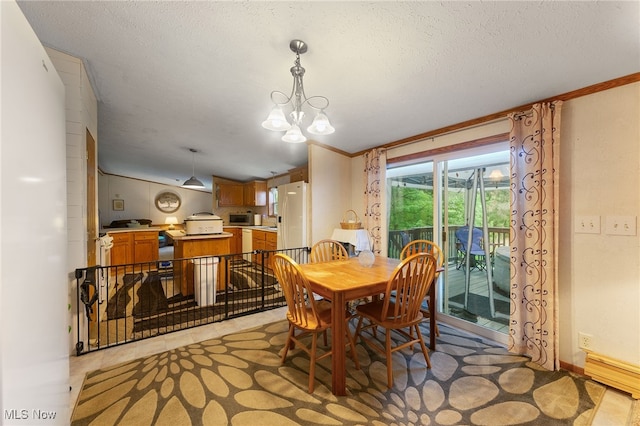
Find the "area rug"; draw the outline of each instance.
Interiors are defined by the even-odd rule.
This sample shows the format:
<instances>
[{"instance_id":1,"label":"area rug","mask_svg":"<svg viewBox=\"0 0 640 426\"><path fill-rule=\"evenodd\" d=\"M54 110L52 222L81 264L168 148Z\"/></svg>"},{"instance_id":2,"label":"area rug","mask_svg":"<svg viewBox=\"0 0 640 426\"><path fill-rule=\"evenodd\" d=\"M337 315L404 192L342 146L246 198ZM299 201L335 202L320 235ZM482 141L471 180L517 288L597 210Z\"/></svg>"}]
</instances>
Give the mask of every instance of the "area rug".
<instances>
[{"instance_id":1,"label":"area rug","mask_svg":"<svg viewBox=\"0 0 640 426\"><path fill-rule=\"evenodd\" d=\"M468 300L466 312L464 312L464 293L449 298L449 300L461 306L460 308L450 306L453 312L461 313L463 315L455 315L470 320L463 314L475 316L476 320L471 322L477 322L477 316L507 325L510 312L510 303L505 301L494 298L494 307L497 313L503 314L503 316L496 315L494 319L491 313L489 299L488 297L469 292L468 296Z\"/></svg>"},{"instance_id":2,"label":"area rug","mask_svg":"<svg viewBox=\"0 0 640 426\"><path fill-rule=\"evenodd\" d=\"M505 350L466 333L441 325L436 351L431 353L432 369L427 369L421 353L409 351L394 353L394 387L387 390L385 361L362 344L356 345L362 369L357 371L348 358L347 396L337 397L330 392L331 375L329 358L317 365L314 394L307 393L309 358L300 350L292 350L282 366L279 355L286 340L287 322L281 321L268 325L164 352L87 374L72 416L72 425L215 425L349 425L362 424L379 425L402 424L443 425L471 424L476 425L588 425L605 390L603 385L565 371L550 372L532 363L526 357L509 354ZM428 323L423 330L428 334Z\"/></svg>"}]
</instances>

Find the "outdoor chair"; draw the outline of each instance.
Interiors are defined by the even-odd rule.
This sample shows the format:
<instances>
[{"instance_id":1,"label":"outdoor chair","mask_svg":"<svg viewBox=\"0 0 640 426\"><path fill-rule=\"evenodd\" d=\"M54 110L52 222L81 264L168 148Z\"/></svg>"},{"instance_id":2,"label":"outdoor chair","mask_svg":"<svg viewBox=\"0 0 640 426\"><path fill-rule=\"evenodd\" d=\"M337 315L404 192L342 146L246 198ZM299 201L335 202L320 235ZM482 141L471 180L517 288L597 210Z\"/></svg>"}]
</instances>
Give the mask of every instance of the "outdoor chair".
<instances>
[{"instance_id":1,"label":"outdoor chair","mask_svg":"<svg viewBox=\"0 0 640 426\"><path fill-rule=\"evenodd\" d=\"M332 355L332 350L328 350L318 357L317 338L319 334L324 334L326 343L326 333L331 327L331 309L330 305L323 307L315 300L308 281L298 264L287 255L278 252L273 259L273 267L277 278L284 292L288 308L287 317L289 324L289 330L281 360L283 365L290 348L294 349L296 345L310 356L309 381L309 393L313 393L316 362ZM345 328L353 360L357 369L360 369L355 348L355 342L347 324ZM311 342L310 347L302 340L311 335ZM297 329L300 333L296 334Z\"/></svg>"},{"instance_id":2,"label":"outdoor chair","mask_svg":"<svg viewBox=\"0 0 640 426\"><path fill-rule=\"evenodd\" d=\"M486 255L483 246L483 237L482 230L476 227L472 228L471 242L470 249L467 249L469 230L469 226L463 226L455 232L458 255L456 269L460 269L462 267L466 267L466 261L467 255L470 255L469 261L470 269L475 267L483 271L487 265Z\"/></svg>"},{"instance_id":3,"label":"outdoor chair","mask_svg":"<svg viewBox=\"0 0 640 426\"><path fill-rule=\"evenodd\" d=\"M356 331L356 341L358 336L373 349L386 357L388 388L393 387L392 353L408 347L413 348L414 344L419 343L428 368L432 368L428 353L419 325L423 318L420 307L434 280L436 268L436 260L431 254L423 253L418 253L404 259L395 269L387 283L385 294L383 299L360 305L356 309L359 319ZM385 340L384 345L378 340L376 331L378 327L385 329ZM403 342L390 338L393 331L407 340ZM365 318L370 324L363 326ZM363 333L370 328L373 333Z\"/></svg>"},{"instance_id":4,"label":"outdoor chair","mask_svg":"<svg viewBox=\"0 0 640 426\"><path fill-rule=\"evenodd\" d=\"M312 246L310 256L310 262L315 263L339 260L346 260L349 256L345 247L338 241L330 239L323 239Z\"/></svg>"},{"instance_id":5,"label":"outdoor chair","mask_svg":"<svg viewBox=\"0 0 640 426\"><path fill-rule=\"evenodd\" d=\"M444 255L440 247L432 241L426 240L415 240L406 244L403 248L400 254L400 259L402 260L416 253L425 253L432 254L436 260L436 271L434 281L436 281L443 266L444 260ZM430 318L430 309L427 301L425 298L426 309L422 309L422 313L425 318ZM436 336L440 336L439 330L436 324L435 332Z\"/></svg>"}]
</instances>

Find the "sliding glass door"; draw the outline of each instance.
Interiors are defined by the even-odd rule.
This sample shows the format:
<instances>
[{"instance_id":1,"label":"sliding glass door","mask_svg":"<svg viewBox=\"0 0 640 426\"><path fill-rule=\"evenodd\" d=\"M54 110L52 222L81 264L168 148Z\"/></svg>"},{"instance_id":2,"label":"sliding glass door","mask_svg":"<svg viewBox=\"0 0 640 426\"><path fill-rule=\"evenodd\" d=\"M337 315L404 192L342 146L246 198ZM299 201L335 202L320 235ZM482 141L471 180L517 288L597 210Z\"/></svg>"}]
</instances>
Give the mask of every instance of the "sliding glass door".
<instances>
[{"instance_id":1,"label":"sliding glass door","mask_svg":"<svg viewBox=\"0 0 640 426\"><path fill-rule=\"evenodd\" d=\"M389 205L389 257L398 257L401 249L408 242L417 239L427 239L435 242L444 250L446 267L438 282L438 311L471 331L490 337L508 331L509 299L508 295L509 269L509 150L506 142L477 150L451 153L419 162L391 167L387 170L387 182ZM484 334L480 329L491 330Z\"/></svg>"}]
</instances>

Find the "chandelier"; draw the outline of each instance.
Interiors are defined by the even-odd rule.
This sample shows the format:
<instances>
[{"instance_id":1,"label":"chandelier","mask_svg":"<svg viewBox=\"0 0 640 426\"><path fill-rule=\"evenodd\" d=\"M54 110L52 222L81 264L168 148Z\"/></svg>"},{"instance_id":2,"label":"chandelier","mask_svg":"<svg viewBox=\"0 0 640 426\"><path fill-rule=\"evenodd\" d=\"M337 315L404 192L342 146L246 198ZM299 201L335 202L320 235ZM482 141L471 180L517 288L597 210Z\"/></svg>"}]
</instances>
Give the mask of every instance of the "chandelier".
<instances>
[{"instance_id":1,"label":"chandelier","mask_svg":"<svg viewBox=\"0 0 640 426\"><path fill-rule=\"evenodd\" d=\"M289 47L297 55L294 65L290 70L293 77L293 87L289 96L282 92L278 91L271 92L271 98L274 106L268 117L262 124L265 129L276 131L287 131L281 140L292 143L304 143L307 139L301 132L300 125L304 116L302 108L305 104L317 112L312 124L306 129L310 133L316 135L326 135L334 133L335 129L331 125L324 111L329 106L329 100L323 96L313 96L308 99L304 91L303 80L305 70L300 64L300 54L304 54L307 50L307 44L300 40L291 40ZM291 122L287 121L283 109L289 105L293 109L290 113Z\"/></svg>"}]
</instances>

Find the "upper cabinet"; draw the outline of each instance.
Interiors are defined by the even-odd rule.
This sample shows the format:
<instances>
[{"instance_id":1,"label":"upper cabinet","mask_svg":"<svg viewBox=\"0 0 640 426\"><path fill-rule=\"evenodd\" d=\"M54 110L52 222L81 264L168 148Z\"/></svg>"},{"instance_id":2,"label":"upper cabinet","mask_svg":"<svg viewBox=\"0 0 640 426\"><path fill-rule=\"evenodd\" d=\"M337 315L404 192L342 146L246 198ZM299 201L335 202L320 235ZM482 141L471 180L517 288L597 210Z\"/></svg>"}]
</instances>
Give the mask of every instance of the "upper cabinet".
<instances>
[{"instance_id":1,"label":"upper cabinet","mask_svg":"<svg viewBox=\"0 0 640 426\"><path fill-rule=\"evenodd\" d=\"M218 184L218 206L223 207L266 206L267 195L266 181L254 181L245 183L230 183L226 182Z\"/></svg>"},{"instance_id":2,"label":"upper cabinet","mask_svg":"<svg viewBox=\"0 0 640 426\"><path fill-rule=\"evenodd\" d=\"M218 183L218 206L223 207L244 206L244 185L239 183Z\"/></svg>"},{"instance_id":3,"label":"upper cabinet","mask_svg":"<svg viewBox=\"0 0 640 426\"><path fill-rule=\"evenodd\" d=\"M265 181L253 181L244 184L244 206L266 206L266 201L267 185Z\"/></svg>"},{"instance_id":4,"label":"upper cabinet","mask_svg":"<svg viewBox=\"0 0 640 426\"><path fill-rule=\"evenodd\" d=\"M307 182L309 181L308 174L308 165L305 165L300 167L289 170L290 183L291 182L297 182L302 181Z\"/></svg>"}]
</instances>

